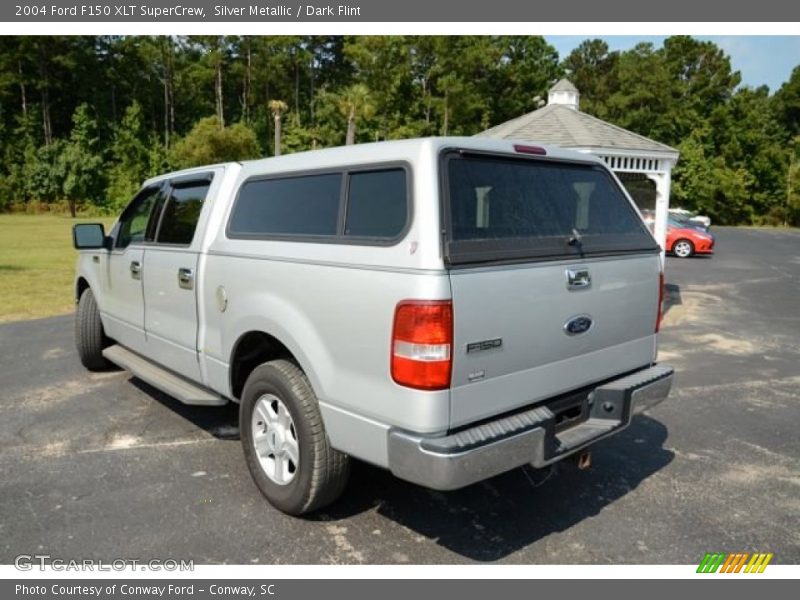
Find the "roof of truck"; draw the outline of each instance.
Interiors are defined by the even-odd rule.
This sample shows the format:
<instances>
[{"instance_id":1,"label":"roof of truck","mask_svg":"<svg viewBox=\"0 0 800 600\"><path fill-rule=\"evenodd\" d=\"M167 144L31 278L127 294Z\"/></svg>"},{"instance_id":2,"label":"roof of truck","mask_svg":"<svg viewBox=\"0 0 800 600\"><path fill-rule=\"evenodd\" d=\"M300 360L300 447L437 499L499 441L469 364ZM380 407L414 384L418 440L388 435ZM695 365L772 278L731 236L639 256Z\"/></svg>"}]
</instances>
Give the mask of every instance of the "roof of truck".
<instances>
[{"instance_id":1,"label":"roof of truck","mask_svg":"<svg viewBox=\"0 0 800 600\"><path fill-rule=\"evenodd\" d=\"M514 141L451 136L449 137L430 137L367 143L314 150L255 160L244 161L243 164L249 165L277 161L288 163L296 161L304 161L311 157L332 157L348 159L362 157L372 160L377 160L399 154L413 154L426 147L436 150L447 148L460 148L514 153ZM588 155L550 145L540 144L547 152L548 156L554 156L558 158L570 158L585 159ZM532 145L530 141L517 141L518 144Z\"/></svg>"},{"instance_id":2,"label":"roof of truck","mask_svg":"<svg viewBox=\"0 0 800 600\"><path fill-rule=\"evenodd\" d=\"M454 137L432 137L358 144L301 152L262 159L243 161L243 165L250 170L257 170L261 166L273 168L279 166L288 170L296 167L313 168L317 163L354 162L360 163L398 160L404 157L418 155L423 149L427 148L435 152L448 148L470 149L504 153L515 153L514 140L499 140L470 137ZM557 158L600 161L586 154L557 147L553 145L536 144L545 149L548 156ZM516 143L531 146L532 142L517 141Z\"/></svg>"},{"instance_id":3,"label":"roof of truck","mask_svg":"<svg viewBox=\"0 0 800 600\"><path fill-rule=\"evenodd\" d=\"M306 151L273 157L200 166L160 175L147 180L145 186L158 181L202 172L234 164L241 164L247 175L257 174L261 172L295 171L328 168L350 164L363 164L398 161L410 161L417 157L426 149L433 153L449 148L466 149L501 153L526 155L518 152L514 149L515 144L521 144L529 147L533 145L544 149L548 157L572 160L581 160L602 163L600 160L588 154L545 144L535 144L529 141L500 140L476 137L432 137L358 144Z\"/></svg>"}]
</instances>

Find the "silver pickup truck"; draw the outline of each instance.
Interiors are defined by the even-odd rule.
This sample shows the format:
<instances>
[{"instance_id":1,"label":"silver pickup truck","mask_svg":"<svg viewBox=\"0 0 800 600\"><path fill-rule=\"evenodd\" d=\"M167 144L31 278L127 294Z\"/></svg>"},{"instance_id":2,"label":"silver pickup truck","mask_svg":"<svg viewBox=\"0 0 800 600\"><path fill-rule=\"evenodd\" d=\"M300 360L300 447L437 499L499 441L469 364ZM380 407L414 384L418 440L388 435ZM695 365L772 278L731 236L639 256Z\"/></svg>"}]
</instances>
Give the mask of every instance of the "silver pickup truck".
<instances>
[{"instance_id":1,"label":"silver pickup truck","mask_svg":"<svg viewBox=\"0 0 800 600\"><path fill-rule=\"evenodd\" d=\"M573 454L587 462L587 446L628 426L633 414L667 397L673 369L655 363L663 283L661 251L619 182L599 159L559 149L472 138L431 138L342 147L240 163L220 164L163 175L146 181L107 235L100 224L76 224L73 234L79 253L75 285L77 349L85 367L100 370L114 363L186 404L240 403L240 434L246 461L257 487L274 506L290 514L302 514L333 502L345 488L351 457L383 467L405 480L442 491L459 488L527 464L542 468Z\"/></svg>"}]
</instances>

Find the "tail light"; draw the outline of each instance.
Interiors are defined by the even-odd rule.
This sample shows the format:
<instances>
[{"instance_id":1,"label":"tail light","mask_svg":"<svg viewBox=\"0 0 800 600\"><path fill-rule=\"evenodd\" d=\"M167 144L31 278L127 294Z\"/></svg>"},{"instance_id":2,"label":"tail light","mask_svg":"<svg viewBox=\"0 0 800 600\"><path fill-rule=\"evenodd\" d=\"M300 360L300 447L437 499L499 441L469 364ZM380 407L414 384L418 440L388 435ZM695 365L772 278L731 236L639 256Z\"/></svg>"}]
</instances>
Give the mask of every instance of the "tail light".
<instances>
[{"instance_id":1,"label":"tail light","mask_svg":"<svg viewBox=\"0 0 800 600\"><path fill-rule=\"evenodd\" d=\"M513 147L516 152L521 153L536 155L546 155L547 153L546 149L542 147L529 145L515 144Z\"/></svg>"},{"instance_id":2,"label":"tail light","mask_svg":"<svg viewBox=\"0 0 800 600\"><path fill-rule=\"evenodd\" d=\"M396 306L392 337L391 362L391 372L393 380L400 385L423 390L436 390L445 389L450 386L452 360L451 354L453 331L452 304L450 300L440 301L422 301L410 300L401 302Z\"/></svg>"},{"instance_id":3,"label":"tail light","mask_svg":"<svg viewBox=\"0 0 800 600\"><path fill-rule=\"evenodd\" d=\"M664 274L662 270L659 274L658 291L658 306L657 317L655 325L655 333L659 332L661 323L663 316L663 306L665 287Z\"/></svg>"}]
</instances>

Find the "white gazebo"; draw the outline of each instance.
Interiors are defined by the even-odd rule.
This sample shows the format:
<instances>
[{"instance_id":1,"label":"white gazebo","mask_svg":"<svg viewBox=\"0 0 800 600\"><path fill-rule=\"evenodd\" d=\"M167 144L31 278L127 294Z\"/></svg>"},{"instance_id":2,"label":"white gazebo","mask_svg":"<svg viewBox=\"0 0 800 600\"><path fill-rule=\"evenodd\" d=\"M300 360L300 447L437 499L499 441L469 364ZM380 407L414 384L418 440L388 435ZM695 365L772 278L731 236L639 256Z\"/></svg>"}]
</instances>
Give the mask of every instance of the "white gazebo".
<instances>
[{"instance_id":1,"label":"white gazebo","mask_svg":"<svg viewBox=\"0 0 800 600\"><path fill-rule=\"evenodd\" d=\"M549 90L547 105L534 111L491 128L477 135L485 137L536 142L568 148L598 156L615 172L621 175L636 174L644 176L655 183L655 216L654 235L663 249L665 244L671 179L671 171L680 156L677 150L664 144L598 119L579 110L579 90L569 81L563 78Z\"/></svg>"}]
</instances>

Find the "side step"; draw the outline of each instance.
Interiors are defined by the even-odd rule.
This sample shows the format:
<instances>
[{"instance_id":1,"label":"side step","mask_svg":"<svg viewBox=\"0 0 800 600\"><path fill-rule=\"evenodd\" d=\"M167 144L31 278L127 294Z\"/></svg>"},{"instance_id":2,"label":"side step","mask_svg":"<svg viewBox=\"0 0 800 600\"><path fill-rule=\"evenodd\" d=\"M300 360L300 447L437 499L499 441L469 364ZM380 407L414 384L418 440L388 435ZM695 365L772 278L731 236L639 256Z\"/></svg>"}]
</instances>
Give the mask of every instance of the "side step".
<instances>
[{"instance_id":1,"label":"side step","mask_svg":"<svg viewBox=\"0 0 800 600\"><path fill-rule=\"evenodd\" d=\"M188 405L219 406L227 404L228 400L173 373L135 353L119 345L113 345L103 350L102 354L108 360L133 374L140 379Z\"/></svg>"}]
</instances>

